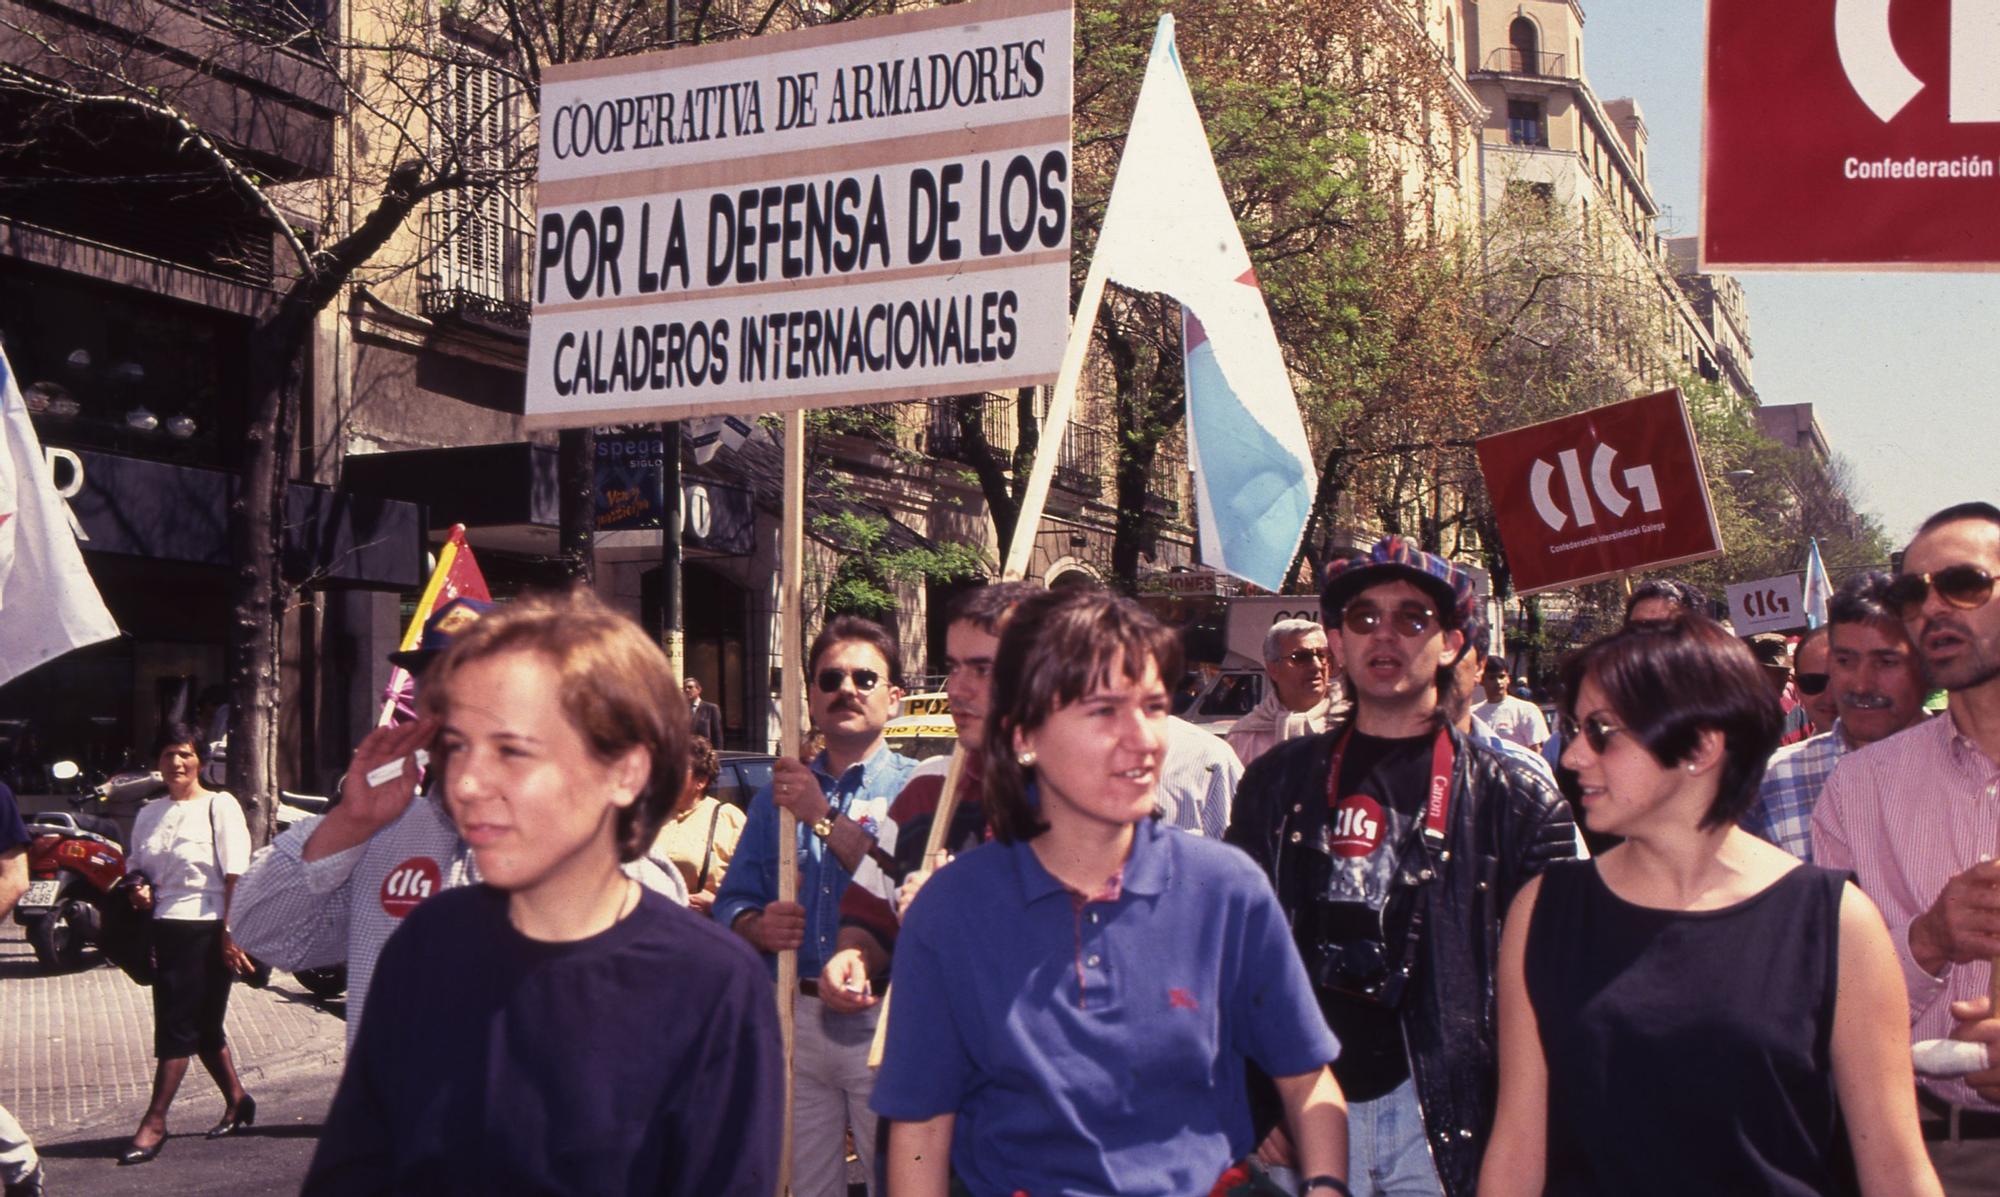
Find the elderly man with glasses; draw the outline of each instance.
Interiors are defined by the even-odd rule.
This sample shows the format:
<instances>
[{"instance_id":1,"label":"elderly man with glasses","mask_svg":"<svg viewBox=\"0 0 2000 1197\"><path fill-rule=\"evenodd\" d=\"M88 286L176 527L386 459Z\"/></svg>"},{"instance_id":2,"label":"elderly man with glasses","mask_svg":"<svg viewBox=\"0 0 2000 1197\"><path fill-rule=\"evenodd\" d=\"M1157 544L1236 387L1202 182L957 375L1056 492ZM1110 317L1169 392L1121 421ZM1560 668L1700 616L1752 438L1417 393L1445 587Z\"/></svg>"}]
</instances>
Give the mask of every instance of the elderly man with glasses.
<instances>
[{"instance_id":1,"label":"elderly man with glasses","mask_svg":"<svg viewBox=\"0 0 2000 1197\"><path fill-rule=\"evenodd\" d=\"M1888 606L1900 617L1930 682L1949 693L1948 711L1852 753L1834 770L1812 815L1812 841L1817 864L1851 871L1886 919L1903 969L1915 1041L1953 1036L1986 1041L1991 1065L2000 1031L1989 997L1995 958L2000 956L2000 863L1993 859L2000 830L2000 603L1994 603L1994 578L2000 574L2000 508L1978 501L1949 507L1929 518L1906 550L1900 575L1884 591ZM1961 1077L1919 1077L1919 1101L1925 1139L1948 1197L2000 1194L2000 1068L1990 1067Z\"/></svg>"},{"instance_id":2,"label":"elderly man with glasses","mask_svg":"<svg viewBox=\"0 0 2000 1197\"><path fill-rule=\"evenodd\" d=\"M1263 653L1269 685L1257 706L1236 722L1224 739L1245 765L1285 740L1322 733L1347 711L1340 683L1331 665L1326 631L1319 623L1303 618L1276 621L1266 634Z\"/></svg>"},{"instance_id":3,"label":"elderly man with glasses","mask_svg":"<svg viewBox=\"0 0 2000 1197\"><path fill-rule=\"evenodd\" d=\"M883 732L901 697L900 651L895 639L877 623L842 615L827 622L808 651L809 708L825 747L809 766L785 757L774 763L772 784L754 794L737 850L715 900L712 916L763 952L775 975L775 953L798 950L799 993L793 996L795 1021L792 1193L799 1197L844 1197L847 1191L844 1145L849 1131L866 1171L871 1175L877 1123L867 1104L874 1079L866 1063L878 1009L838 1010L821 1002L818 986L824 965L836 950L842 897L862 861L877 852L876 835L916 763L888 749ZM798 819L798 902L778 901L778 809L788 810Z\"/></svg>"},{"instance_id":4,"label":"elderly man with glasses","mask_svg":"<svg viewBox=\"0 0 2000 1197\"><path fill-rule=\"evenodd\" d=\"M1350 1106L1350 1184L1356 1196L1425 1194L1471 1197L1493 1110L1498 1058L1492 992L1500 920L1516 891L1551 860L1575 855L1573 817L1546 774L1457 730L1444 708L1475 602L1470 576L1453 564L1393 536L1328 569L1320 603L1327 628L1339 628L1339 655L1353 703L1352 715L1324 734L1283 742L1249 766L1239 786L1227 839L1248 851L1271 878L1327 1020L1345 1049L1333 1066ZM1268 1164L1282 1164L1289 1147L1275 1131L1258 1154Z\"/></svg>"}]
</instances>

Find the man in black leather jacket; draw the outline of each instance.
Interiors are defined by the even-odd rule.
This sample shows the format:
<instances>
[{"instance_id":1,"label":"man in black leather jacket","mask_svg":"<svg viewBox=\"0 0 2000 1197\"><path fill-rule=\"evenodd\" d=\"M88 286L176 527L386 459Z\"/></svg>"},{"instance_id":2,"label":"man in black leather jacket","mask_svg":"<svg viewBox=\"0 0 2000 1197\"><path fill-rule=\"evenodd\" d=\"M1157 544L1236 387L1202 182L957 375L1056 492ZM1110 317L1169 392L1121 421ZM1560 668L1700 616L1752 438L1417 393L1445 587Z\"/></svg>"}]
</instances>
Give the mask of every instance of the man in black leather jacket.
<instances>
[{"instance_id":1,"label":"man in black leather jacket","mask_svg":"<svg viewBox=\"0 0 2000 1197\"><path fill-rule=\"evenodd\" d=\"M1239 784L1227 839L1250 853L1270 876L1343 1054L1334 1066L1350 1104L1350 1184L1356 1197L1473 1196L1481 1156L1493 1119L1497 1084L1494 979L1502 916L1516 891L1550 861L1576 854L1569 806L1545 778L1528 766L1461 736L1439 711L1439 696L1461 651L1474 593L1467 573L1395 536L1329 568L1320 604L1355 702L1351 720L1321 735L1282 743L1254 762ZM1259 1154L1277 1163L1288 1148L1278 1131Z\"/></svg>"}]
</instances>

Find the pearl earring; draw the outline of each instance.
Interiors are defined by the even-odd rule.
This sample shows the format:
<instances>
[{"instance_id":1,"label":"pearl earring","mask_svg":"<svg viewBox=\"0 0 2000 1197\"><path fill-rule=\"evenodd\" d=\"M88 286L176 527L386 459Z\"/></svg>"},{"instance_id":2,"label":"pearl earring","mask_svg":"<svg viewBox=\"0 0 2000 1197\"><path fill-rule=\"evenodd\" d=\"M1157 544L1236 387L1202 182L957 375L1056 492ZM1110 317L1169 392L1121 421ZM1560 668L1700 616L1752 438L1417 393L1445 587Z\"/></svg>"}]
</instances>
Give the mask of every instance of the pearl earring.
<instances>
[{"instance_id":1,"label":"pearl earring","mask_svg":"<svg viewBox=\"0 0 2000 1197\"><path fill-rule=\"evenodd\" d=\"M1038 759L1036 753L1032 750L1021 750L1017 755L1017 762L1023 769L1034 767Z\"/></svg>"}]
</instances>

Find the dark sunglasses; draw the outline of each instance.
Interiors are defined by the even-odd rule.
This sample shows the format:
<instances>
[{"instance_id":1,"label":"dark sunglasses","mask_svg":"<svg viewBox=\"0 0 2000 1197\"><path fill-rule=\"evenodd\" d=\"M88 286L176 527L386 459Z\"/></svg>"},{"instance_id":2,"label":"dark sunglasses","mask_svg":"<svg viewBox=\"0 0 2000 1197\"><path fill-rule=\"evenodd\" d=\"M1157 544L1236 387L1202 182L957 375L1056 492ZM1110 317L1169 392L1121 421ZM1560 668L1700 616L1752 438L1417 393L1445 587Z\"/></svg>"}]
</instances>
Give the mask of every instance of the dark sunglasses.
<instances>
[{"instance_id":1,"label":"dark sunglasses","mask_svg":"<svg viewBox=\"0 0 2000 1197\"><path fill-rule=\"evenodd\" d=\"M1817 695L1825 691L1830 681L1830 675L1826 673L1796 673L1795 680L1799 689L1805 695Z\"/></svg>"},{"instance_id":2,"label":"dark sunglasses","mask_svg":"<svg viewBox=\"0 0 2000 1197\"><path fill-rule=\"evenodd\" d=\"M1886 602L1906 621L1916 619L1930 591L1934 588L1941 599L1953 607L1966 610L1978 608L1991 599L1995 578L1975 565L1956 565L1930 573L1901 575L1890 584L1885 593Z\"/></svg>"},{"instance_id":3,"label":"dark sunglasses","mask_svg":"<svg viewBox=\"0 0 2000 1197\"><path fill-rule=\"evenodd\" d=\"M1436 625L1437 615L1431 609L1415 604L1402 604L1386 615L1372 604L1355 604L1347 607L1342 613L1342 623L1346 630L1357 635L1368 635L1381 625L1386 617L1397 634L1406 637L1421 637Z\"/></svg>"},{"instance_id":4,"label":"dark sunglasses","mask_svg":"<svg viewBox=\"0 0 2000 1197\"><path fill-rule=\"evenodd\" d=\"M1284 656L1283 660L1293 665L1305 665L1309 663L1323 663L1327 658L1327 650L1317 649L1300 648L1292 651Z\"/></svg>"},{"instance_id":5,"label":"dark sunglasses","mask_svg":"<svg viewBox=\"0 0 2000 1197\"><path fill-rule=\"evenodd\" d=\"M871 693L881 681L881 675L873 669L859 668L850 671L833 668L818 671L815 681L819 690L828 694L838 693L844 681L851 677L856 691L863 694Z\"/></svg>"},{"instance_id":6,"label":"dark sunglasses","mask_svg":"<svg viewBox=\"0 0 2000 1197\"><path fill-rule=\"evenodd\" d=\"M1573 740L1580 736L1588 745L1593 753L1601 755L1606 751L1611 737L1628 729L1614 724L1599 715L1590 715L1580 722L1568 717L1563 718L1562 726L1565 739Z\"/></svg>"}]
</instances>

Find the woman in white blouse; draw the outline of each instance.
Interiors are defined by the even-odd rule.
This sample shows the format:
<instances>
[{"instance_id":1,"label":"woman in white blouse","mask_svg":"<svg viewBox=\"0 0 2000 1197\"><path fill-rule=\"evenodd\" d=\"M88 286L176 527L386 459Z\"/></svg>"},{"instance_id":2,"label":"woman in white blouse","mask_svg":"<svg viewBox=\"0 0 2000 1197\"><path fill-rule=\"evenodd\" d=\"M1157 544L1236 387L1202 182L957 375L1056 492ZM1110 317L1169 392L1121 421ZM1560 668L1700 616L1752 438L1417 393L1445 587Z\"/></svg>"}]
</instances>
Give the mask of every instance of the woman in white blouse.
<instances>
[{"instance_id":1,"label":"woman in white blouse","mask_svg":"<svg viewBox=\"0 0 2000 1197\"><path fill-rule=\"evenodd\" d=\"M231 941L227 924L230 895L251 854L249 835L240 805L229 793L205 790L199 776L208 745L193 727L176 721L163 728L157 743L157 766L169 792L141 808L135 822L129 868L145 874L150 883L132 888L133 906L152 912L154 939L154 1018L157 1065L150 1104L120 1165L141 1164L157 1157L166 1137L166 1115L193 1056L198 1055L228 1102L223 1118L207 1135L219 1139L255 1122L255 1101L244 1089L222 1031L231 980L252 970L250 958Z\"/></svg>"}]
</instances>

